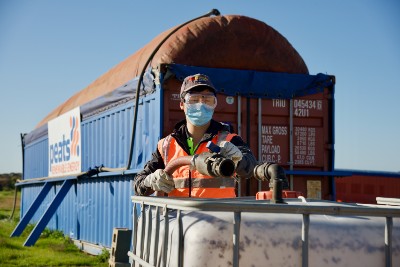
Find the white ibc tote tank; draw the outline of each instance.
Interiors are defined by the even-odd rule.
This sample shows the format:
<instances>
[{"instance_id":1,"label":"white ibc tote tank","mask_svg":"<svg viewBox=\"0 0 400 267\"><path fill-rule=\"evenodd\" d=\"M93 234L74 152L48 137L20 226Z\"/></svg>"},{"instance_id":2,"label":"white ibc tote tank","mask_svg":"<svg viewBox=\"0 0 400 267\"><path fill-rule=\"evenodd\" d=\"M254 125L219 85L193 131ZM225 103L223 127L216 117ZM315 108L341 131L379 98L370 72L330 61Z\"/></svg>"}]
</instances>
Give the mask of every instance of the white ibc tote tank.
<instances>
[{"instance_id":1,"label":"white ibc tote tank","mask_svg":"<svg viewBox=\"0 0 400 267\"><path fill-rule=\"evenodd\" d=\"M246 198L229 199L223 200L175 199L133 196L132 201L154 207L137 217L137 230L134 239L134 252L129 253L133 260L135 253L148 262L152 266L325 266L391 266L400 266L400 208L376 206L366 206L325 201L286 199L287 204L270 204L269 201ZM167 211L168 224L164 219L162 210ZM157 216L155 207L162 207ZM166 227L169 235L164 235Z\"/></svg>"}]
</instances>

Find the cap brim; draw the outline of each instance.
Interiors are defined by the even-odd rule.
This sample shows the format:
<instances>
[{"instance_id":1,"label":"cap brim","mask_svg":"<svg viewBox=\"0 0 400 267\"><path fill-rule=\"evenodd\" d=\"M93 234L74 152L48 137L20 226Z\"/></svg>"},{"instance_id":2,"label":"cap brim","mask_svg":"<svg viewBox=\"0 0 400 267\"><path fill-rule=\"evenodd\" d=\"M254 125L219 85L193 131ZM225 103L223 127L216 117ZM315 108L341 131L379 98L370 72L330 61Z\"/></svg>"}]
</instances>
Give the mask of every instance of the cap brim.
<instances>
[{"instance_id":1,"label":"cap brim","mask_svg":"<svg viewBox=\"0 0 400 267\"><path fill-rule=\"evenodd\" d=\"M184 88L186 89L184 90L180 93L187 92L188 92L194 89L195 88L199 87L203 87L211 90L215 93L216 93L216 89L213 87L209 85L205 84L198 84L194 85L188 88Z\"/></svg>"}]
</instances>

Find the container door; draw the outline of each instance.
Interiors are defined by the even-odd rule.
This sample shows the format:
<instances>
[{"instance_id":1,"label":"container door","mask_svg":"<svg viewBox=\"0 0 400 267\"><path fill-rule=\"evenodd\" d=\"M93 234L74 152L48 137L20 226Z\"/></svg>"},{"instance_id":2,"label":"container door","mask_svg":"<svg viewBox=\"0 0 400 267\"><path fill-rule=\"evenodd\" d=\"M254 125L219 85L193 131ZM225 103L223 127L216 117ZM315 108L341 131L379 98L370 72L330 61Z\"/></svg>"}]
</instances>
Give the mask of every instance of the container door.
<instances>
[{"instance_id":1,"label":"container door","mask_svg":"<svg viewBox=\"0 0 400 267\"><path fill-rule=\"evenodd\" d=\"M260 99L218 94L218 105L214 115L214 119L231 125L235 133L238 133L249 146L259 162L274 162L289 170L330 171L332 159L332 118L331 114L332 106L331 102L332 96L327 88L323 93L303 97L290 100L280 99ZM176 123L184 118L184 113L179 107L180 82L170 78L163 86L164 102L163 136L169 134ZM330 177L311 176L295 176L289 177L292 190L300 191L307 197L319 199L331 199ZM259 191L268 190L268 182L261 183L254 179L242 180L238 190L241 196L254 196Z\"/></svg>"}]
</instances>

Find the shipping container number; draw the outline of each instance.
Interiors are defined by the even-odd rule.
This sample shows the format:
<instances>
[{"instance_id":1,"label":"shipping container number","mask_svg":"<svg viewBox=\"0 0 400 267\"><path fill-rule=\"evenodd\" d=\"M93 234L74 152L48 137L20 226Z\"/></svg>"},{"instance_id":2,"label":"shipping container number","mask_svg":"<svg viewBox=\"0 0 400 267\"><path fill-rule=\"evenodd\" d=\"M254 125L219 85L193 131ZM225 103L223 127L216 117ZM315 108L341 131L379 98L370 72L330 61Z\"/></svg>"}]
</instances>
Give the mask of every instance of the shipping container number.
<instances>
[{"instance_id":1,"label":"shipping container number","mask_svg":"<svg viewBox=\"0 0 400 267\"><path fill-rule=\"evenodd\" d=\"M309 117L309 109L295 109L294 111L294 115L297 117Z\"/></svg>"},{"instance_id":2,"label":"shipping container number","mask_svg":"<svg viewBox=\"0 0 400 267\"><path fill-rule=\"evenodd\" d=\"M310 115L309 111L310 109L320 111L322 110L322 101L320 100L294 100L294 115L297 117L309 117Z\"/></svg>"}]
</instances>

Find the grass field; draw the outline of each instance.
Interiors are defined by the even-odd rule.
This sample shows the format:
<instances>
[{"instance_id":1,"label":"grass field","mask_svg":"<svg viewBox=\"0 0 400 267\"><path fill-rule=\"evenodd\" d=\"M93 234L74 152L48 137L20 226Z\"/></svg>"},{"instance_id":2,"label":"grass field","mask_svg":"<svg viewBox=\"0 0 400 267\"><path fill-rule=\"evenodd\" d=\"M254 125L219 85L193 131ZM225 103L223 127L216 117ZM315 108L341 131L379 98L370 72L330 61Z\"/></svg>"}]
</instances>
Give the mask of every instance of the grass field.
<instances>
[{"instance_id":1,"label":"grass field","mask_svg":"<svg viewBox=\"0 0 400 267\"><path fill-rule=\"evenodd\" d=\"M55 231L45 230L34 246L30 247L24 247L23 244L33 228L33 225L29 225L22 234L22 236L10 238L10 235L19 221L19 194L18 192L17 207L14 214L14 218L10 220L9 218L12 212L14 200L14 191L0 191L0 266L90 266L108 266L108 253L106 252L98 256L93 256L86 254L78 249L68 237L64 237L63 232Z\"/></svg>"}]
</instances>

